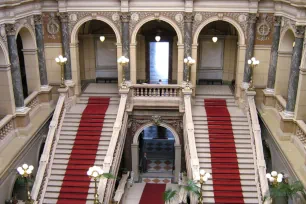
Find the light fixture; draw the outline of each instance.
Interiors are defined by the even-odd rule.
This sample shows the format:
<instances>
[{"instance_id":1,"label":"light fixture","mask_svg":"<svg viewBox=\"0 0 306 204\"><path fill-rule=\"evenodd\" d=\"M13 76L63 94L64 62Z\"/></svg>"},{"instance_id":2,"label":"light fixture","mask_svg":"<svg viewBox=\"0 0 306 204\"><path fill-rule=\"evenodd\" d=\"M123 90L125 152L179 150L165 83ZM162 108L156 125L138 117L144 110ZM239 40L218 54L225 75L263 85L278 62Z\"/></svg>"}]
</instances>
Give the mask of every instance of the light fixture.
<instances>
[{"instance_id":1,"label":"light fixture","mask_svg":"<svg viewBox=\"0 0 306 204\"><path fill-rule=\"evenodd\" d=\"M293 43L293 48L295 45L295 40Z\"/></svg>"},{"instance_id":2,"label":"light fixture","mask_svg":"<svg viewBox=\"0 0 306 204\"><path fill-rule=\"evenodd\" d=\"M97 190L97 181L103 174L104 173L101 167L95 166L92 167L91 166L87 172L87 174L89 177L94 179L95 188L94 197L94 204L99 204L99 202Z\"/></svg>"},{"instance_id":3,"label":"light fixture","mask_svg":"<svg viewBox=\"0 0 306 204\"><path fill-rule=\"evenodd\" d=\"M156 34L155 39L158 43L161 39L162 38L158 35L157 36Z\"/></svg>"},{"instance_id":4,"label":"light fixture","mask_svg":"<svg viewBox=\"0 0 306 204\"><path fill-rule=\"evenodd\" d=\"M213 38L212 36L212 40L215 44L218 40L218 37L214 36Z\"/></svg>"},{"instance_id":5,"label":"light fixture","mask_svg":"<svg viewBox=\"0 0 306 204\"><path fill-rule=\"evenodd\" d=\"M272 185L276 187L279 184L277 183L281 183L283 180L283 174L279 173L279 174L275 171L270 172L272 173L268 173L267 172L266 177Z\"/></svg>"},{"instance_id":6,"label":"light fixture","mask_svg":"<svg viewBox=\"0 0 306 204\"><path fill-rule=\"evenodd\" d=\"M189 78L191 66L195 63L195 62L194 58L193 60L190 56L186 58L185 57L184 62L187 66L187 76L186 85L186 89L190 89Z\"/></svg>"},{"instance_id":7,"label":"light fixture","mask_svg":"<svg viewBox=\"0 0 306 204\"><path fill-rule=\"evenodd\" d=\"M199 196L198 200L200 204L204 203L203 202L203 196L202 192L203 184L205 184L211 176L211 174L202 169L201 169L199 173L201 175L199 175L197 180L195 181L200 183L200 189Z\"/></svg>"},{"instance_id":8,"label":"light fixture","mask_svg":"<svg viewBox=\"0 0 306 204\"><path fill-rule=\"evenodd\" d=\"M105 36L100 36L100 41L103 42L105 41Z\"/></svg>"},{"instance_id":9,"label":"light fixture","mask_svg":"<svg viewBox=\"0 0 306 204\"><path fill-rule=\"evenodd\" d=\"M30 192L28 182L28 178L31 177L32 172L34 169L34 168L31 164L30 166L26 164L21 165L23 166L17 168L17 172L18 170L19 175L23 177L25 181L25 185L27 194L27 199L25 203L26 204L31 204L35 202L31 199Z\"/></svg>"},{"instance_id":10,"label":"light fixture","mask_svg":"<svg viewBox=\"0 0 306 204\"><path fill-rule=\"evenodd\" d=\"M258 59L257 61L255 57L252 57L252 58L248 60L248 63L251 69L249 70L251 71L250 76L249 88L248 89L249 91L253 91L255 89L254 84L253 78L254 68L257 67L258 64L260 63Z\"/></svg>"},{"instance_id":11,"label":"light fixture","mask_svg":"<svg viewBox=\"0 0 306 204\"><path fill-rule=\"evenodd\" d=\"M67 61L67 58L62 56L63 55L59 55L59 57L55 58L56 63L61 66L61 79L60 88L65 88L66 86L64 82L64 65Z\"/></svg>"},{"instance_id":12,"label":"light fixture","mask_svg":"<svg viewBox=\"0 0 306 204\"><path fill-rule=\"evenodd\" d=\"M118 58L117 62L121 65L119 66L122 66L123 70L122 68L122 82L121 87L123 88L127 88L127 85L125 79L125 66L129 63L129 59L124 56L120 56L122 57Z\"/></svg>"}]
</instances>

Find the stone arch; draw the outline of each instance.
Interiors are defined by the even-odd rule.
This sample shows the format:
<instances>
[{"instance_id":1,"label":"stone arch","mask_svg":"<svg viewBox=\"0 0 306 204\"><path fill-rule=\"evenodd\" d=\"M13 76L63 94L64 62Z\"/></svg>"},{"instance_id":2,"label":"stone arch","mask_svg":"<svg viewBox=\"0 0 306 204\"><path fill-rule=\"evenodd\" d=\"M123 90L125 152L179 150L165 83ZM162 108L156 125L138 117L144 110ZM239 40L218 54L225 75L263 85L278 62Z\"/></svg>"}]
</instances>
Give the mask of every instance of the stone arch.
<instances>
[{"instance_id":1,"label":"stone arch","mask_svg":"<svg viewBox=\"0 0 306 204\"><path fill-rule=\"evenodd\" d=\"M117 44L121 44L121 37L119 29L116 26L112 21L105 17L101 16L91 17L93 16L88 16L81 19L79 20L73 28L71 34L71 44L74 44L78 42L78 31L81 25L82 25L86 22L92 20L98 20L103 22L109 25L113 30L115 34L117 42Z\"/></svg>"},{"instance_id":2,"label":"stone arch","mask_svg":"<svg viewBox=\"0 0 306 204\"><path fill-rule=\"evenodd\" d=\"M9 57L7 48L2 40L0 40L0 66L3 65L8 65L9 63Z\"/></svg>"},{"instance_id":3,"label":"stone arch","mask_svg":"<svg viewBox=\"0 0 306 204\"><path fill-rule=\"evenodd\" d=\"M138 170L139 162L139 141L138 141L140 133L146 128L157 124L153 123L152 121L141 126L136 132L133 137L133 143L131 144L132 154L132 169L135 174L135 178L137 181L139 174L139 168ZM175 167L174 180L178 182L178 179L181 168L181 142L177 133L174 128L169 125L165 123L161 122L158 126L160 126L169 129L173 135L175 140L175 145L174 143L175 151Z\"/></svg>"},{"instance_id":4,"label":"stone arch","mask_svg":"<svg viewBox=\"0 0 306 204\"><path fill-rule=\"evenodd\" d=\"M245 45L245 37L244 32L240 25L234 20L232 18L226 17L226 16L221 19L220 20L218 16L214 16L214 17L209 18L200 24L195 31L193 38L193 44L195 45L197 44L199 35L203 28L210 23L214 22L215 21L219 21L219 20L227 22L234 26L238 32L239 36L239 44L241 45Z\"/></svg>"},{"instance_id":5,"label":"stone arch","mask_svg":"<svg viewBox=\"0 0 306 204\"><path fill-rule=\"evenodd\" d=\"M282 51L292 51L293 45L293 43L295 39L295 34L293 33L295 33L293 29L289 27L286 28L288 29L283 30L282 34L281 32L279 47L279 50Z\"/></svg>"},{"instance_id":6,"label":"stone arch","mask_svg":"<svg viewBox=\"0 0 306 204\"><path fill-rule=\"evenodd\" d=\"M172 26L175 31L176 31L178 38L178 44L183 44L183 35L178 25L172 20L164 16L161 16L157 19L159 20L163 21L167 23ZM136 40L137 34L140 28L146 23L151 21L156 20L156 17L152 16L150 16L142 20L137 24L132 32L131 39L131 44L135 44L136 42Z\"/></svg>"},{"instance_id":7,"label":"stone arch","mask_svg":"<svg viewBox=\"0 0 306 204\"><path fill-rule=\"evenodd\" d=\"M136 132L133 137L133 143L131 144L139 144L139 136L142 131L146 128L152 126L156 125L154 124L156 123L150 122L149 123L142 125ZM162 122L157 126L160 126L170 130L174 137L175 141L175 145L180 145L181 143L178 135L174 128L165 123L162 123Z\"/></svg>"},{"instance_id":8,"label":"stone arch","mask_svg":"<svg viewBox=\"0 0 306 204\"><path fill-rule=\"evenodd\" d=\"M31 27L27 24L21 26L16 29L16 33L15 37L17 40L17 36L19 33L22 39L23 48L26 49L34 49L38 48L36 46L35 34Z\"/></svg>"}]
</instances>

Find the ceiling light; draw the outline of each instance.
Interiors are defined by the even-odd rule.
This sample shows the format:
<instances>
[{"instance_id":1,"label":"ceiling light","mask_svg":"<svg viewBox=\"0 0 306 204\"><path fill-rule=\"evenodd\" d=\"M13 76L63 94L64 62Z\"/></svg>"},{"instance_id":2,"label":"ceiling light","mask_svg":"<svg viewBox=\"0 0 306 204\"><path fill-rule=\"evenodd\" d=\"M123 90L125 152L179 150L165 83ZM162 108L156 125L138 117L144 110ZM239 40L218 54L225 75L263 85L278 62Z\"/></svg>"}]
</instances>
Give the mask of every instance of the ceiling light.
<instances>
[{"instance_id":1,"label":"ceiling light","mask_svg":"<svg viewBox=\"0 0 306 204\"><path fill-rule=\"evenodd\" d=\"M217 42L218 38L216 37L212 37L212 40L214 43Z\"/></svg>"},{"instance_id":2,"label":"ceiling light","mask_svg":"<svg viewBox=\"0 0 306 204\"><path fill-rule=\"evenodd\" d=\"M158 43L161 39L161 38L158 34L155 38L155 39Z\"/></svg>"},{"instance_id":3,"label":"ceiling light","mask_svg":"<svg viewBox=\"0 0 306 204\"><path fill-rule=\"evenodd\" d=\"M103 42L105 41L105 36L100 36L100 41Z\"/></svg>"}]
</instances>

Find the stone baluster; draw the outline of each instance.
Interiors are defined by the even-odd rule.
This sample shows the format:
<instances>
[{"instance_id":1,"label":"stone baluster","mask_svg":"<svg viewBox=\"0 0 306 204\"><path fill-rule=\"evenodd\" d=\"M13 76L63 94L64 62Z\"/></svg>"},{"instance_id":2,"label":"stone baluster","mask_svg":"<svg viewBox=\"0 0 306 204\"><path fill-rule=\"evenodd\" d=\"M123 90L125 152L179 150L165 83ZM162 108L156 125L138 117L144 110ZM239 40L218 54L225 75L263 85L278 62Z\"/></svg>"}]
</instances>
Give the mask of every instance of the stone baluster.
<instances>
[{"instance_id":1,"label":"stone baluster","mask_svg":"<svg viewBox=\"0 0 306 204\"><path fill-rule=\"evenodd\" d=\"M11 71L13 87L14 97L16 107L16 111L23 112L25 109L24 98L22 81L21 76L20 65L17 47L16 38L15 39L16 34L16 30L14 24L6 24L5 26L7 38L8 48L9 57L11 65Z\"/></svg>"},{"instance_id":2,"label":"stone baluster","mask_svg":"<svg viewBox=\"0 0 306 204\"><path fill-rule=\"evenodd\" d=\"M191 56L192 52L191 54L192 48L191 50L192 42L192 25L194 18L193 14L191 13L186 13L184 16L184 56L185 58L189 56ZM187 79L187 75L190 75L190 71L187 66L188 65L184 64L184 73L183 78L185 82Z\"/></svg>"},{"instance_id":3,"label":"stone baluster","mask_svg":"<svg viewBox=\"0 0 306 204\"><path fill-rule=\"evenodd\" d=\"M48 88L48 82L46 66L45 58L44 45L43 25L42 24L42 15L34 15L35 30L36 38L37 50L39 69L40 79L41 87L44 88Z\"/></svg>"},{"instance_id":4,"label":"stone baluster","mask_svg":"<svg viewBox=\"0 0 306 204\"><path fill-rule=\"evenodd\" d=\"M280 35L281 17L279 16L275 16L274 30L273 37L271 52L270 57L270 61L268 74L268 78L266 91L272 93L274 93L275 79L276 75L276 71L278 56L279 43L280 39Z\"/></svg>"},{"instance_id":5,"label":"stone baluster","mask_svg":"<svg viewBox=\"0 0 306 204\"><path fill-rule=\"evenodd\" d=\"M291 61L290 74L289 78L288 91L288 99L286 105L285 112L284 110L284 115L288 117L293 117L294 113L295 105L296 101L297 91L299 79L299 74L302 55L304 38L305 28L304 26L297 26L295 32L295 47L294 45Z\"/></svg>"},{"instance_id":6,"label":"stone baluster","mask_svg":"<svg viewBox=\"0 0 306 204\"><path fill-rule=\"evenodd\" d=\"M244 73L244 77L243 82L246 84L248 84L250 80L251 72L248 62L248 60L252 58L254 54L255 32L256 34L256 21L257 19L256 14L249 14L248 22L247 39L248 39L246 49L245 58Z\"/></svg>"},{"instance_id":7,"label":"stone baluster","mask_svg":"<svg viewBox=\"0 0 306 204\"><path fill-rule=\"evenodd\" d=\"M130 42L129 29L129 25L130 17L129 13L123 13L121 14L122 30L122 55L130 59ZM130 64L128 63L125 67L124 72L125 70L125 77L128 81L131 79L130 74Z\"/></svg>"},{"instance_id":8,"label":"stone baluster","mask_svg":"<svg viewBox=\"0 0 306 204\"><path fill-rule=\"evenodd\" d=\"M64 64L65 70L65 80L71 81L72 79L71 64L70 45L70 41L69 26L68 24L69 20L69 16L67 12L62 12L64 13L59 13L59 17L61 22L61 33L63 50L64 52L63 54L66 58L67 56L67 61L65 65Z\"/></svg>"}]
</instances>

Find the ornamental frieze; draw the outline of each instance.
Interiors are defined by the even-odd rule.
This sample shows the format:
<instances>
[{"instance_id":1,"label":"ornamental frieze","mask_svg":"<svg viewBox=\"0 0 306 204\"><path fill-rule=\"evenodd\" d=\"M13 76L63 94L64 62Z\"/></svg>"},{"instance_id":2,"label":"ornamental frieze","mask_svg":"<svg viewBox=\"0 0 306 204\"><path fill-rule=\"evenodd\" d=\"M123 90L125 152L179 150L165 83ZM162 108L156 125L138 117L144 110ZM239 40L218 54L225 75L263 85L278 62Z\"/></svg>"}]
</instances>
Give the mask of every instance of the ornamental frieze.
<instances>
[{"instance_id":1,"label":"ornamental frieze","mask_svg":"<svg viewBox=\"0 0 306 204\"><path fill-rule=\"evenodd\" d=\"M270 38L270 36L272 29L274 21L274 17L271 15L265 14L261 14L259 18L259 20L257 24L256 30L257 34L256 36L257 40L263 41L271 39Z\"/></svg>"},{"instance_id":2,"label":"ornamental frieze","mask_svg":"<svg viewBox=\"0 0 306 204\"><path fill-rule=\"evenodd\" d=\"M90 16L94 19L95 19L99 16L101 16L108 19L109 21L113 22L121 34L121 25L120 16L120 12L106 11L99 11L97 12L68 12L69 24L69 33L71 34L74 27L79 21L86 17Z\"/></svg>"},{"instance_id":3,"label":"ornamental frieze","mask_svg":"<svg viewBox=\"0 0 306 204\"><path fill-rule=\"evenodd\" d=\"M197 29L203 22L212 17L218 17L218 20L223 20L224 16L225 17L231 18L234 22L235 21L239 24L243 31L246 38L246 33L248 25L249 15L248 13L241 13L227 12L223 13L211 12L195 12L194 15L193 27L192 31L193 35L194 35Z\"/></svg>"},{"instance_id":4,"label":"ornamental frieze","mask_svg":"<svg viewBox=\"0 0 306 204\"><path fill-rule=\"evenodd\" d=\"M180 29L181 33L183 33L184 29L184 12L178 12L172 11L174 12L130 12L131 20L130 18L129 26L129 30L130 38L137 24L142 20L148 17L153 17L157 20L158 20L162 17L164 17L168 18L174 22Z\"/></svg>"}]
</instances>

